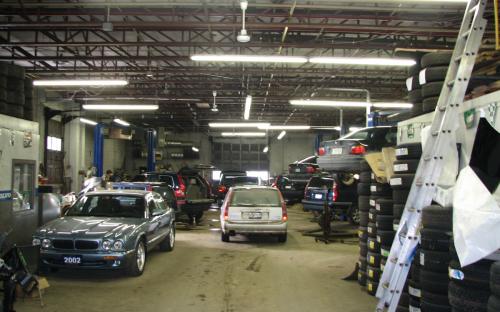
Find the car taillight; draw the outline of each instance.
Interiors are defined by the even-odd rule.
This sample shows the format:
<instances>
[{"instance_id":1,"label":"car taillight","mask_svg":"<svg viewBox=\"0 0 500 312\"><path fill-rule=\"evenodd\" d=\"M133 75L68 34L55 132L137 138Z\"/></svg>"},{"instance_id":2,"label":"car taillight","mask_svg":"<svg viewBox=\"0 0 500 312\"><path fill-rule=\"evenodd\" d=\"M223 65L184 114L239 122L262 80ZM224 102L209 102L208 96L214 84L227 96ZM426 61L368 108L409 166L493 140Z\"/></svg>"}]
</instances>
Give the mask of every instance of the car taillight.
<instances>
[{"instance_id":1,"label":"car taillight","mask_svg":"<svg viewBox=\"0 0 500 312\"><path fill-rule=\"evenodd\" d=\"M174 191L175 195L177 199L186 197L185 196L185 193L186 187L182 178L182 176L178 175L177 175L179 183L179 185Z\"/></svg>"},{"instance_id":2,"label":"car taillight","mask_svg":"<svg viewBox=\"0 0 500 312\"><path fill-rule=\"evenodd\" d=\"M280 191L279 194L282 206L282 221L286 222L288 220L287 209L286 203Z\"/></svg>"},{"instance_id":3,"label":"car taillight","mask_svg":"<svg viewBox=\"0 0 500 312\"><path fill-rule=\"evenodd\" d=\"M221 209L223 209L223 217L226 222L229 218L228 212L229 208L229 203L231 202L232 196L232 192L230 192L225 200Z\"/></svg>"},{"instance_id":4,"label":"car taillight","mask_svg":"<svg viewBox=\"0 0 500 312\"><path fill-rule=\"evenodd\" d=\"M326 151L324 147L320 147L318 150L318 154L321 156L325 155L326 153Z\"/></svg>"},{"instance_id":5,"label":"car taillight","mask_svg":"<svg viewBox=\"0 0 500 312\"><path fill-rule=\"evenodd\" d=\"M337 201L338 195L338 187L337 183L334 182L332 188L332 201L335 202Z\"/></svg>"},{"instance_id":6,"label":"car taillight","mask_svg":"<svg viewBox=\"0 0 500 312\"><path fill-rule=\"evenodd\" d=\"M306 168L306 172L309 173L313 173L317 170L315 168L311 166L307 166Z\"/></svg>"},{"instance_id":7,"label":"car taillight","mask_svg":"<svg viewBox=\"0 0 500 312\"><path fill-rule=\"evenodd\" d=\"M362 145L356 145L351 147L351 154L360 155L360 154L364 154L366 151L365 147Z\"/></svg>"},{"instance_id":8,"label":"car taillight","mask_svg":"<svg viewBox=\"0 0 500 312\"><path fill-rule=\"evenodd\" d=\"M225 193L227 190L226 186L222 185L219 185L218 190L219 193Z\"/></svg>"}]
</instances>

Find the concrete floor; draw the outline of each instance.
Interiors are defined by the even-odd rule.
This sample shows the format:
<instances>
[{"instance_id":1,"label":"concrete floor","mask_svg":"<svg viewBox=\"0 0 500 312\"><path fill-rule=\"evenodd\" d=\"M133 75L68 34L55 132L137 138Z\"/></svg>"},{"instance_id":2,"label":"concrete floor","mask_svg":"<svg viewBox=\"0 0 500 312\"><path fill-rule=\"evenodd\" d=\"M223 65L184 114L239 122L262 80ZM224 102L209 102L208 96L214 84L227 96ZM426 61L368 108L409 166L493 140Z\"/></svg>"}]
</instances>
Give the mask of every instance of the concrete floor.
<instances>
[{"instance_id":1,"label":"concrete floor","mask_svg":"<svg viewBox=\"0 0 500 312\"><path fill-rule=\"evenodd\" d=\"M150 252L145 271L142 277L131 278L112 272L76 271L62 271L48 276L50 287L44 295L45 308L41 309L39 300L25 299L18 302L16 310L22 312L39 311L68 312L117 311L124 312L133 311L150 312L167 311L248 312L285 311L289 312L318 311L341 311L346 312L373 311L377 301L361 289L357 282L340 280L352 272L358 257L358 247L354 244L331 244L315 243L313 238L301 235L303 231L317 228L316 224L310 222L310 214L302 212L299 204L289 209L289 231L287 244L278 244L275 238L262 238L249 240L244 237L232 238L231 243L222 243L217 228L218 211L210 211L201 225L195 228L179 224L175 249L172 253Z\"/></svg>"}]
</instances>

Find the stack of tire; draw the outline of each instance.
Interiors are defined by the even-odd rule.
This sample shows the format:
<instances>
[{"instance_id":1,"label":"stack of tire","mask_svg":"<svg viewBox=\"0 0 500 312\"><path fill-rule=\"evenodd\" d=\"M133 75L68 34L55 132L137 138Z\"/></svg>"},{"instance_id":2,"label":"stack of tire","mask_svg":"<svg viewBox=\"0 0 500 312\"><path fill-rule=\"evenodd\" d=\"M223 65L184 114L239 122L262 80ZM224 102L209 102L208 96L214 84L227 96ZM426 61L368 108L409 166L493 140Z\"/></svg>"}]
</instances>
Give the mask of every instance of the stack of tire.
<instances>
[{"instance_id":1,"label":"stack of tire","mask_svg":"<svg viewBox=\"0 0 500 312\"><path fill-rule=\"evenodd\" d=\"M33 98L34 94L33 85L33 80L28 78L27 77L24 81L25 104L24 107L24 118L28 120L34 120L34 105Z\"/></svg>"},{"instance_id":2,"label":"stack of tire","mask_svg":"<svg viewBox=\"0 0 500 312\"><path fill-rule=\"evenodd\" d=\"M429 53L423 56L421 60L421 67L422 69L419 74L419 84L421 85L422 105L422 112L426 113L434 111L438 101L446 76L451 57L451 52L437 52L435 53Z\"/></svg>"},{"instance_id":3,"label":"stack of tire","mask_svg":"<svg viewBox=\"0 0 500 312\"><path fill-rule=\"evenodd\" d=\"M409 310L413 312L419 312L421 309L421 297L420 274L420 269L421 271L420 262L420 248L417 248L416 252L411 265L410 270L408 281L409 306Z\"/></svg>"},{"instance_id":4,"label":"stack of tire","mask_svg":"<svg viewBox=\"0 0 500 312\"><path fill-rule=\"evenodd\" d=\"M367 231L370 205L369 207L370 192L371 170L367 162L363 160L361 164L362 171L360 173L359 182L357 187L358 189L358 205L360 216L360 223L358 231L359 241L360 255L359 257L358 282L361 286L366 286L367 276L367 255L368 249L367 245L368 233L368 229Z\"/></svg>"},{"instance_id":5,"label":"stack of tire","mask_svg":"<svg viewBox=\"0 0 500 312\"><path fill-rule=\"evenodd\" d=\"M419 256L420 270L420 284L421 292L420 305L422 311L453 311L448 300L448 267L450 260L450 254L449 247L452 234L452 209L448 207L444 207L437 205L431 205L423 209L422 214L421 244L421 248ZM458 311L462 311L461 307Z\"/></svg>"},{"instance_id":6,"label":"stack of tire","mask_svg":"<svg viewBox=\"0 0 500 312\"><path fill-rule=\"evenodd\" d=\"M368 238L367 243L368 247L367 260L367 289L369 294L375 295L380 277L387 258L388 253L384 256L382 252L384 248L389 250L394 236L392 229L392 208L391 189L389 184L385 183L379 183L376 179L375 175L372 173L370 188L370 203L368 230ZM388 230L392 233L392 237L388 238L384 234ZM381 232L384 240L380 239Z\"/></svg>"},{"instance_id":7,"label":"stack of tire","mask_svg":"<svg viewBox=\"0 0 500 312\"><path fill-rule=\"evenodd\" d=\"M0 114L6 114L7 106L7 69L8 67L6 63L4 63L0 62Z\"/></svg>"},{"instance_id":8,"label":"stack of tire","mask_svg":"<svg viewBox=\"0 0 500 312\"><path fill-rule=\"evenodd\" d=\"M8 64L7 69L7 100L6 113L11 116L19 118L24 118L25 95L24 84L24 74L25 76L24 68L16 65Z\"/></svg>"},{"instance_id":9,"label":"stack of tire","mask_svg":"<svg viewBox=\"0 0 500 312\"><path fill-rule=\"evenodd\" d=\"M490 286L491 294L488 301L488 307L487 312L491 312L500 311L500 262L496 262L491 265L490 272Z\"/></svg>"},{"instance_id":10,"label":"stack of tire","mask_svg":"<svg viewBox=\"0 0 500 312\"><path fill-rule=\"evenodd\" d=\"M397 230L406 202L414 176L415 175L422 152L422 148L420 143L412 143L399 145L395 149L396 159L393 168L394 174L390 181L392 189L393 213L394 220L393 221L393 226L394 230Z\"/></svg>"},{"instance_id":11,"label":"stack of tire","mask_svg":"<svg viewBox=\"0 0 500 312\"><path fill-rule=\"evenodd\" d=\"M449 251L451 259L448 270L449 275L448 298L453 311L464 311L487 312L500 311L500 307L498 299L492 296L492 291L499 295L498 277L500 272L498 265L494 265L493 261L484 259L469 265L462 267L461 266L452 241L451 239ZM496 277L497 283L490 283L490 277Z\"/></svg>"},{"instance_id":12,"label":"stack of tire","mask_svg":"<svg viewBox=\"0 0 500 312\"><path fill-rule=\"evenodd\" d=\"M411 67L409 71L409 76L406 81L406 84L408 92L408 101L413 104L412 112L412 116L417 116L422 114L422 98L421 87L419 83L419 73L422 67L418 64Z\"/></svg>"}]
</instances>

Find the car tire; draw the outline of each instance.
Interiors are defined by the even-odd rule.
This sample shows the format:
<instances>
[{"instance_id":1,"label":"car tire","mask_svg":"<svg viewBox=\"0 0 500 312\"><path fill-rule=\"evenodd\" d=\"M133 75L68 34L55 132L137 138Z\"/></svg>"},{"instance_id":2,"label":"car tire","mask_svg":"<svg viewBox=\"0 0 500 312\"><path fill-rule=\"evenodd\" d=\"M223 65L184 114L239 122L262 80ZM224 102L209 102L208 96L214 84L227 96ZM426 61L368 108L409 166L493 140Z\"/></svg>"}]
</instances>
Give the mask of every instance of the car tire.
<instances>
[{"instance_id":1,"label":"car tire","mask_svg":"<svg viewBox=\"0 0 500 312\"><path fill-rule=\"evenodd\" d=\"M490 270L490 289L492 293L496 296L500 298L500 261L492 264Z\"/></svg>"},{"instance_id":2,"label":"car tire","mask_svg":"<svg viewBox=\"0 0 500 312\"><path fill-rule=\"evenodd\" d=\"M392 191L392 190L389 184L385 183L371 183L370 188L371 195L384 196L390 196Z\"/></svg>"},{"instance_id":3,"label":"car tire","mask_svg":"<svg viewBox=\"0 0 500 312\"><path fill-rule=\"evenodd\" d=\"M437 66L433 67L429 67L424 69L419 73L419 78L421 75L425 79L425 83L440 81L444 81L448 70L448 66ZM424 71L423 73L421 72Z\"/></svg>"},{"instance_id":4,"label":"car tire","mask_svg":"<svg viewBox=\"0 0 500 312\"><path fill-rule=\"evenodd\" d=\"M365 212L360 212L359 215L360 213L359 225L365 227L368 225L369 220L368 215L369 217L369 213Z\"/></svg>"},{"instance_id":5,"label":"car tire","mask_svg":"<svg viewBox=\"0 0 500 312\"><path fill-rule=\"evenodd\" d=\"M422 223L424 228L437 229L439 230L450 231L452 230L452 207L443 207L439 205L429 205L431 206L424 207L422 211Z\"/></svg>"},{"instance_id":6,"label":"car tire","mask_svg":"<svg viewBox=\"0 0 500 312\"><path fill-rule=\"evenodd\" d=\"M394 242L395 232L392 230L388 230L386 231L382 230L378 230L377 233L377 240L380 244L382 246L392 246L393 240Z\"/></svg>"},{"instance_id":7,"label":"car tire","mask_svg":"<svg viewBox=\"0 0 500 312\"><path fill-rule=\"evenodd\" d=\"M400 190L393 190L392 196L393 202L393 204L401 204L405 205L409 194L409 189L402 189Z\"/></svg>"},{"instance_id":8,"label":"car tire","mask_svg":"<svg viewBox=\"0 0 500 312\"><path fill-rule=\"evenodd\" d=\"M367 254L367 264L370 266L376 267L380 267L381 255L380 253L376 253L372 252L369 251Z\"/></svg>"},{"instance_id":9,"label":"car tire","mask_svg":"<svg viewBox=\"0 0 500 312\"><path fill-rule=\"evenodd\" d=\"M366 270L367 278L371 280L376 281L380 280L380 278L382 274L382 272L379 267L368 265Z\"/></svg>"},{"instance_id":10,"label":"car tire","mask_svg":"<svg viewBox=\"0 0 500 312\"><path fill-rule=\"evenodd\" d=\"M354 225L360 225L360 213L359 209L357 205L351 205L348 210L347 213L347 217L349 224Z\"/></svg>"},{"instance_id":11,"label":"car tire","mask_svg":"<svg viewBox=\"0 0 500 312\"><path fill-rule=\"evenodd\" d=\"M443 81L437 81L435 82L431 82L426 84L422 86L422 96L424 99L432 97L439 97L441 93L444 83Z\"/></svg>"},{"instance_id":12,"label":"car tire","mask_svg":"<svg viewBox=\"0 0 500 312\"><path fill-rule=\"evenodd\" d=\"M407 144L402 144L397 146L395 150L397 160L416 159L420 159L420 157L422 153L422 145L419 143L409 143Z\"/></svg>"},{"instance_id":13,"label":"car tire","mask_svg":"<svg viewBox=\"0 0 500 312\"><path fill-rule=\"evenodd\" d=\"M134 250L132 260L127 270L127 275L135 277L142 275L144 271L146 263L146 247L143 240L142 239L138 241Z\"/></svg>"},{"instance_id":14,"label":"car tire","mask_svg":"<svg viewBox=\"0 0 500 312\"><path fill-rule=\"evenodd\" d=\"M358 229L358 238L363 241L365 241L369 238L368 237L367 227L363 227L361 225Z\"/></svg>"},{"instance_id":15,"label":"car tire","mask_svg":"<svg viewBox=\"0 0 500 312\"><path fill-rule=\"evenodd\" d=\"M420 264L424 269L429 270L435 272L442 272L447 273L449 264L450 258L449 252L435 251L426 250L422 249L420 253Z\"/></svg>"},{"instance_id":16,"label":"car tire","mask_svg":"<svg viewBox=\"0 0 500 312\"><path fill-rule=\"evenodd\" d=\"M367 233L368 237L376 237L377 235L377 230L376 225L377 224L369 222L371 223L369 223L367 229L368 235Z\"/></svg>"},{"instance_id":17,"label":"car tire","mask_svg":"<svg viewBox=\"0 0 500 312\"><path fill-rule=\"evenodd\" d=\"M364 159L360 161L360 170L363 171L367 171L371 172L371 168L369 164L366 160L365 161Z\"/></svg>"},{"instance_id":18,"label":"car tire","mask_svg":"<svg viewBox=\"0 0 500 312\"><path fill-rule=\"evenodd\" d=\"M367 279L367 283L366 284L368 294L375 296L379 283L375 281L373 281L369 279Z\"/></svg>"},{"instance_id":19,"label":"car tire","mask_svg":"<svg viewBox=\"0 0 500 312\"><path fill-rule=\"evenodd\" d=\"M487 310L489 312L496 312L500 311L500 298L497 297L493 295L491 296L490 296L488 301Z\"/></svg>"},{"instance_id":20,"label":"car tire","mask_svg":"<svg viewBox=\"0 0 500 312\"><path fill-rule=\"evenodd\" d=\"M278 236L278 242L283 243L285 243L287 240L287 233L283 234L282 234Z\"/></svg>"},{"instance_id":21,"label":"car tire","mask_svg":"<svg viewBox=\"0 0 500 312\"><path fill-rule=\"evenodd\" d=\"M364 183L370 183L371 181L371 171L361 171L359 174L359 182Z\"/></svg>"},{"instance_id":22,"label":"car tire","mask_svg":"<svg viewBox=\"0 0 500 312\"><path fill-rule=\"evenodd\" d=\"M448 285L449 279L447 273L439 273L427 270L420 268L420 283L422 291L427 291L440 294L447 294L448 290Z\"/></svg>"},{"instance_id":23,"label":"car tire","mask_svg":"<svg viewBox=\"0 0 500 312\"><path fill-rule=\"evenodd\" d=\"M204 213L202 210L201 212L197 212L194 216L194 220L195 220L197 224L201 223L202 218L203 218Z\"/></svg>"},{"instance_id":24,"label":"car tire","mask_svg":"<svg viewBox=\"0 0 500 312\"><path fill-rule=\"evenodd\" d=\"M159 247L160 251L167 252L169 252L173 250L175 246L175 223L172 223L171 228L168 235L167 235L159 245Z\"/></svg>"},{"instance_id":25,"label":"car tire","mask_svg":"<svg viewBox=\"0 0 500 312\"><path fill-rule=\"evenodd\" d=\"M437 105L439 98L439 96L437 96L433 97L425 98L423 101L423 112L426 113L433 112L435 109Z\"/></svg>"},{"instance_id":26,"label":"car tire","mask_svg":"<svg viewBox=\"0 0 500 312\"><path fill-rule=\"evenodd\" d=\"M451 280L455 280L465 286L487 291L490 291L490 272L491 266L493 262L489 260L481 260L473 264L471 264L462 268L458 260L451 260L449 265L449 269L450 273L449 275ZM459 271L463 274L457 275L459 274L453 274L457 271ZM461 279L457 279L458 276Z\"/></svg>"},{"instance_id":27,"label":"car tire","mask_svg":"<svg viewBox=\"0 0 500 312\"><path fill-rule=\"evenodd\" d=\"M421 103L422 101L422 97L421 90L420 88L415 90L409 91L408 96L408 101L411 103Z\"/></svg>"},{"instance_id":28,"label":"car tire","mask_svg":"<svg viewBox=\"0 0 500 312\"><path fill-rule=\"evenodd\" d=\"M451 281L448 287L448 296L450 304L452 307L460 309L462 311L468 311L472 312L487 311L487 306L490 295L489 291L475 289L469 287L465 287L459 283Z\"/></svg>"},{"instance_id":29,"label":"car tire","mask_svg":"<svg viewBox=\"0 0 500 312\"><path fill-rule=\"evenodd\" d=\"M403 160L398 160L394 161L394 165L393 168L394 173L415 173L417 169L419 163L419 159L407 159Z\"/></svg>"},{"instance_id":30,"label":"car tire","mask_svg":"<svg viewBox=\"0 0 500 312\"><path fill-rule=\"evenodd\" d=\"M358 272L358 276L357 281L358 279L358 284L361 286L366 286L367 276L366 271L364 270L359 269Z\"/></svg>"},{"instance_id":31,"label":"car tire","mask_svg":"<svg viewBox=\"0 0 500 312\"><path fill-rule=\"evenodd\" d=\"M357 194L360 195L368 196L371 195L370 188L370 184L368 183L358 183L357 188Z\"/></svg>"},{"instance_id":32,"label":"car tire","mask_svg":"<svg viewBox=\"0 0 500 312\"><path fill-rule=\"evenodd\" d=\"M225 233L221 231L221 241L224 242L228 242L230 241L230 237L229 233Z\"/></svg>"},{"instance_id":33,"label":"car tire","mask_svg":"<svg viewBox=\"0 0 500 312\"><path fill-rule=\"evenodd\" d=\"M393 207L393 215L394 219L401 219L403 212L404 212L405 204L394 204Z\"/></svg>"},{"instance_id":34,"label":"car tire","mask_svg":"<svg viewBox=\"0 0 500 312\"><path fill-rule=\"evenodd\" d=\"M377 214L376 219L377 232L382 231L393 231L393 216L391 215L378 215Z\"/></svg>"},{"instance_id":35,"label":"car tire","mask_svg":"<svg viewBox=\"0 0 500 312\"><path fill-rule=\"evenodd\" d=\"M450 62L452 54L453 53L447 52L431 52L433 53L428 53L423 56L422 57L420 63L422 68L426 68L436 66L448 66Z\"/></svg>"},{"instance_id":36,"label":"car tire","mask_svg":"<svg viewBox=\"0 0 500 312\"><path fill-rule=\"evenodd\" d=\"M375 253L380 253L380 244L377 240L376 238L370 237L367 240L366 244L367 248L367 252L369 251Z\"/></svg>"},{"instance_id":37,"label":"car tire","mask_svg":"<svg viewBox=\"0 0 500 312\"><path fill-rule=\"evenodd\" d=\"M449 246L450 236L448 233L441 230L437 230L426 228L420 230L421 236L421 245L422 249L427 250L434 251L449 252Z\"/></svg>"},{"instance_id":38,"label":"car tire","mask_svg":"<svg viewBox=\"0 0 500 312\"><path fill-rule=\"evenodd\" d=\"M363 212L368 212L370 208L369 200L370 200L369 196L365 196L361 195L359 196L358 197L358 206L360 211Z\"/></svg>"},{"instance_id":39,"label":"car tire","mask_svg":"<svg viewBox=\"0 0 500 312\"><path fill-rule=\"evenodd\" d=\"M422 298L420 303L421 311L436 312L452 312L452 307L448 305L441 305L429 302L424 298Z\"/></svg>"},{"instance_id":40,"label":"car tire","mask_svg":"<svg viewBox=\"0 0 500 312\"><path fill-rule=\"evenodd\" d=\"M395 190L402 190L402 189L406 190L410 190L415 174L394 174L390 180L390 183L394 191Z\"/></svg>"},{"instance_id":41,"label":"car tire","mask_svg":"<svg viewBox=\"0 0 500 312\"><path fill-rule=\"evenodd\" d=\"M368 217L368 222L371 223L376 223L376 219L377 213L376 209L372 208L369 210Z\"/></svg>"},{"instance_id":42,"label":"car tire","mask_svg":"<svg viewBox=\"0 0 500 312\"><path fill-rule=\"evenodd\" d=\"M377 215L392 215L393 213L393 199L379 198L374 202L376 202L375 209L377 213Z\"/></svg>"},{"instance_id":43,"label":"car tire","mask_svg":"<svg viewBox=\"0 0 500 312\"><path fill-rule=\"evenodd\" d=\"M360 256L362 256L366 257L368 250L368 245L366 241L361 241L360 239L359 244L359 250L360 248L359 252Z\"/></svg>"}]
</instances>

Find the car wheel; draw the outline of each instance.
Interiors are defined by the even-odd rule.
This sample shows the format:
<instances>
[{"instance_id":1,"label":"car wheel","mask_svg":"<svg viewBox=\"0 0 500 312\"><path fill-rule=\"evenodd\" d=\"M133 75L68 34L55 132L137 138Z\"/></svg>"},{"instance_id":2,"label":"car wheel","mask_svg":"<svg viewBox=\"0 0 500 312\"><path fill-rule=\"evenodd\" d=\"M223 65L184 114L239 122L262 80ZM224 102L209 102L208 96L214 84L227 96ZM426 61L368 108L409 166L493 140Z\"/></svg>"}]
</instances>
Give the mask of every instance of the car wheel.
<instances>
[{"instance_id":1,"label":"car wheel","mask_svg":"<svg viewBox=\"0 0 500 312\"><path fill-rule=\"evenodd\" d=\"M357 206L352 206L349 208L348 215L348 219L350 224L353 225L359 225L360 221L360 215L359 210Z\"/></svg>"},{"instance_id":2,"label":"car wheel","mask_svg":"<svg viewBox=\"0 0 500 312\"><path fill-rule=\"evenodd\" d=\"M287 240L287 233L283 234L282 234L278 236L278 242L283 243L285 243Z\"/></svg>"},{"instance_id":3,"label":"car wheel","mask_svg":"<svg viewBox=\"0 0 500 312\"><path fill-rule=\"evenodd\" d=\"M221 232L221 241L224 242L228 242L230 241L230 237L229 233L227 233Z\"/></svg>"},{"instance_id":4,"label":"car wheel","mask_svg":"<svg viewBox=\"0 0 500 312\"><path fill-rule=\"evenodd\" d=\"M137 244L135 250L134 249L132 260L128 269L127 275L131 276L139 276L143 274L145 266L146 258L146 248L144 243L141 239Z\"/></svg>"},{"instance_id":5,"label":"car wheel","mask_svg":"<svg viewBox=\"0 0 500 312\"><path fill-rule=\"evenodd\" d=\"M159 246L160 250L165 252L169 252L173 250L175 245L175 223L172 223L170 232L160 244Z\"/></svg>"},{"instance_id":6,"label":"car wheel","mask_svg":"<svg viewBox=\"0 0 500 312\"><path fill-rule=\"evenodd\" d=\"M204 213L202 212L197 212L194 216L194 218L197 224L199 224L201 221Z\"/></svg>"}]
</instances>

